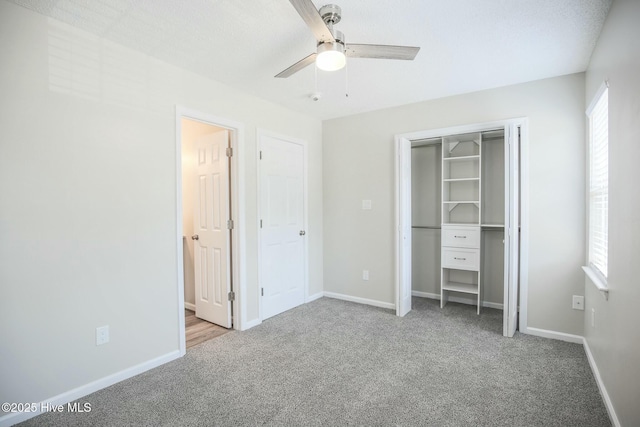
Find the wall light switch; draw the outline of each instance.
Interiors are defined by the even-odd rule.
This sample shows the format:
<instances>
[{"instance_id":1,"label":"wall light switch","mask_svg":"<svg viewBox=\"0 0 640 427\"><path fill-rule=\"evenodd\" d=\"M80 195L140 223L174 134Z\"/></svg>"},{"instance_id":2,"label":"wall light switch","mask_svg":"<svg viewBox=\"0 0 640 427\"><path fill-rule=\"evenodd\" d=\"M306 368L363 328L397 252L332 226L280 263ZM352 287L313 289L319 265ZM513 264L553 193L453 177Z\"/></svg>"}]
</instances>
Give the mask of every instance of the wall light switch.
<instances>
[{"instance_id":1,"label":"wall light switch","mask_svg":"<svg viewBox=\"0 0 640 427\"><path fill-rule=\"evenodd\" d=\"M363 270L362 275L362 279L366 281L370 280L369 279L369 271L367 270Z\"/></svg>"},{"instance_id":2,"label":"wall light switch","mask_svg":"<svg viewBox=\"0 0 640 427\"><path fill-rule=\"evenodd\" d=\"M372 201L370 200L362 200L362 209L365 210L371 210L372 208Z\"/></svg>"}]
</instances>

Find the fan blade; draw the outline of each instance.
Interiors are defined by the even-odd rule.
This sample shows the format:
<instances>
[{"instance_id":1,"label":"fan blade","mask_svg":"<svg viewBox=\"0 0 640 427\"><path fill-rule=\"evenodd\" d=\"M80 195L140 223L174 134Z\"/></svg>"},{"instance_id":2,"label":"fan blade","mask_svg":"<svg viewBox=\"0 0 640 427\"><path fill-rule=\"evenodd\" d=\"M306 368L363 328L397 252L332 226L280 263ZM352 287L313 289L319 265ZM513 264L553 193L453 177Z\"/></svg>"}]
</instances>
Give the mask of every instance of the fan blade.
<instances>
[{"instance_id":1,"label":"fan blade","mask_svg":"<svg viewBox=\"0 0 640 427\"><path fill-rule=\"evenodd\" d=\"M413 60L420 49L420 47L403 46L383 45L359 44L348 44L346 47L346 55L349 57L386 59Z\"/></svg>"},{"instance_id":2,"label":"fan blade","mask_svg":"<svg viewBox=\"0 0 640 427\"><path fill-rule=\"evenodd\" d=\"M318 42L335 42L335 39L331 32L323 20L315 6L311 0L290 0L290 2L311 30Z\"/></svg>"},{"instance_id":3,"label":"fan blade","mask_svg":"<svg viewBox=\"0 0 640 427\"><path fill-rule=\"evenodd\" d=\"M277 78L286 78L299 71L316 61L315 60L317 55L316 53L313 53L308 56L289 67L275 76Z\"/></svg>"}]
</instances>

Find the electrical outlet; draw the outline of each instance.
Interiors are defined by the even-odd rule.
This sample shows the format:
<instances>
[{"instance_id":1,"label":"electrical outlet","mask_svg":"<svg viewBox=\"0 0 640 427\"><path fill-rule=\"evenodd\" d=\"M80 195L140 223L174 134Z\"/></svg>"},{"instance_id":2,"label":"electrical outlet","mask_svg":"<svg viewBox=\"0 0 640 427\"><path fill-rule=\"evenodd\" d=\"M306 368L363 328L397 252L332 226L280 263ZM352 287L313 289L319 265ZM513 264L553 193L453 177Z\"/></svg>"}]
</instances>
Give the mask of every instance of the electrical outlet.
<instances>
[{"instance_id":1,"label":"electrical outlet","mask_svg":"<svg viewBox=\"0 0 640 427\"><path fill-rule=\"evenodd\" d=\"M365 210L371 210L372 208L372 201L370 200L362 200L362 209Z\"/></svg>"},{"instance_id":2,"label":"electrical outlet","mask_svg":"<svg viewBox=\"0 0 640 427\"><path fill-rule=\"evenodd\" d=\"M109 342L109 327L110 326L107 325L96 328L96 345L101 345L105 344Z\"/></svg>"},{"instance_id":3,"label":"electrical outlet","mask_svg":"<svg viewBox=\"0 0 640 427\"><path fill-rule=\"evenodd\" d=\"M584 296L574 295L573 294L572 307L573 309L578 310L584 310Z\"/></svg>"},{"instance_id":4,"label":"electrical outlet","mask_svg":"<svg viewBox=\"0 0 640 427\"><path fill-rule=\"evenodd\" d=\"M366 281L370 280L369 279L369 271L367 270L363 270L362 275L362 279Z\"/></svg>"}]
</instances>

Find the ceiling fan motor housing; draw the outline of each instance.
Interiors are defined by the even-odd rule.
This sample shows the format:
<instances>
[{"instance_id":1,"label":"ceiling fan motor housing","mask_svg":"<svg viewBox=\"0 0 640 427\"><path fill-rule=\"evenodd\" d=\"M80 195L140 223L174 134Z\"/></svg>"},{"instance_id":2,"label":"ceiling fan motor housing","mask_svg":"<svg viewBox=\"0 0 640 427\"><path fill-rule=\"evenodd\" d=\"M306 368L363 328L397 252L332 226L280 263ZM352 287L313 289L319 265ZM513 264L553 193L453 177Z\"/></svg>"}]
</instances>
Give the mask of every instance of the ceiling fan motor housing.
<instances>
[{"instance_id":1,"label":"ceiling fan motor housing","mask_svg":"<svg viewBox=\"0 0 640 427\"><path fill-rule=\"evenodd\" d=\"M319 13L326 25L331 29L331 26L336 24L340 22L341 18L341 9L338 5L332 4L327 5L323 6L319 9Z\"/></svg>"}]
</instances>

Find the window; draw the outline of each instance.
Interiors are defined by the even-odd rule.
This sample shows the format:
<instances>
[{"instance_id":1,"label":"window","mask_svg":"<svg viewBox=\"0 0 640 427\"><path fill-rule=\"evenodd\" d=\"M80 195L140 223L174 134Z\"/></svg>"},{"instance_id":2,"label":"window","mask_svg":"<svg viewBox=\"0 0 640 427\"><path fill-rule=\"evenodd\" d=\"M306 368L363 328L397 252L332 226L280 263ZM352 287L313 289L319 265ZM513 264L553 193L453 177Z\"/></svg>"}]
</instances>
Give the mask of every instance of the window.
<instances>
[{"instance_id":1,"label":"window","mask_svg":"<svg viewBox=\"0 0 640 427\"><path fill-rule=\"evenodd\" d=\"M588 266L606 283L608 264L608 89L607 85L603 84L587 111L589 123L589 156L588 227Z\"/></svg>"}]
</instances>

